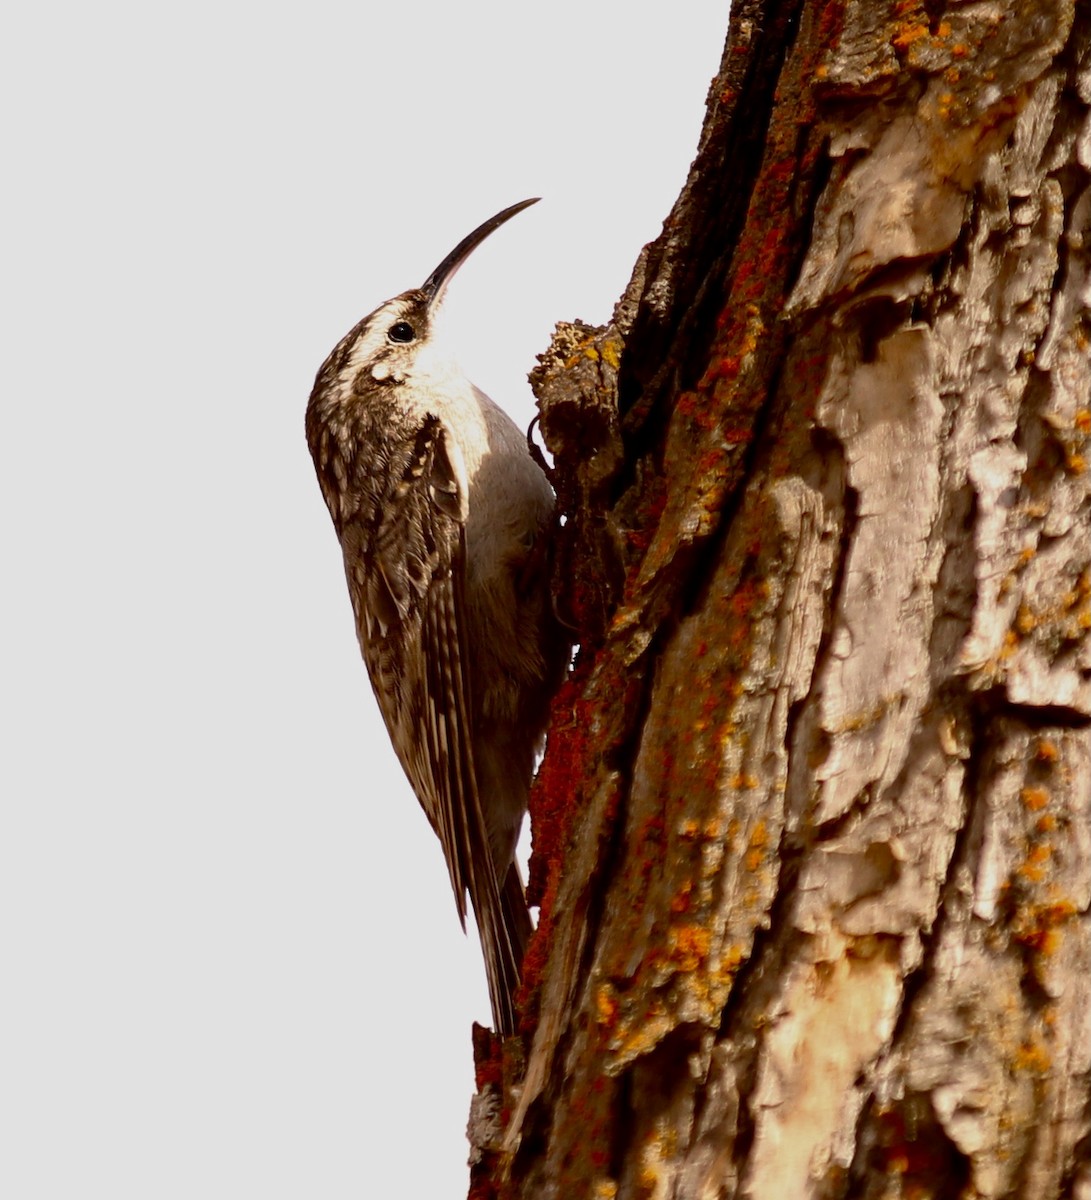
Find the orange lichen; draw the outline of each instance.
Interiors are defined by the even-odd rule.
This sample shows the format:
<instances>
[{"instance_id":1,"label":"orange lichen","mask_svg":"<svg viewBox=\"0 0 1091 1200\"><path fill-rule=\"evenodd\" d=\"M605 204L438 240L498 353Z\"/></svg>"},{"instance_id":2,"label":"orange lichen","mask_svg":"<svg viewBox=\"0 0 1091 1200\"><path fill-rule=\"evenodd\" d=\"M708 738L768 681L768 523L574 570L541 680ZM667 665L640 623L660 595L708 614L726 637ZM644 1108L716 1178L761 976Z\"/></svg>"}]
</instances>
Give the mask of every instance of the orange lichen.
<instances>
[{"instance_id":1,"label":"orange lichen","mask_svg":"<svg viewBox=\"0 0 1091 1200\"><path fill-rule=\"evenodd\" d=\"M1052 1064L1052 1057L1040 1039L1026 1039L1017 1049L1014 1058L1014 1065L1017 1069L1029 1071L1038 1074L1044 1074L1048 1072Z\"/></svg>"},{"instance_id":2,"label":"orange lichen","mask_svg":"<svg viewBox=\"0 0 1091 1200\"><path fill-rule=\"evenodd\" d=\"M639 1175L640 1195L650 1197L655 1194L662 1180L662 1170L659 1164L643 1163Z\"/></svg>"},{"instance_id":3,"label":"orange lichen","mask_svg":"<svg viewBox=\"0 0 1091 1200\"><path fill-rule=\"evenodd\" d=\"M715 978L718 983L725 988L730 984L738 967L745 960L747 951L740 945L732 945L722 951L719 964L715 972Z\"/></svg>"},{"instance_id":4,"label":"orange lichen","mask_svg":"<svg viewBox=\"0 0 1091 1200\"><path fill-rule=\"evenodd\" d=\"M747 852L744 857L745 868L752 873L758 872L765 863L770 838L766 823L762 818L755 823L750 835Z\"/></svg>"},{"instance_id":5,"label":"orange lichen","mask_svg":"<svg viewBox=\"0 0 1091 1200\"><path fill-rule=\"evenodd\" d=\"M595 1008L596 1018L600 1025L612 1026L616 1023L619 1007L617 994L610 982L604 982L595 991Z\"/></svg>"},{"instance_id":6,"label":"orange lichen","mask_svg":"<svg viewBox=\"0 0 1091 1200\"><path fill-rule=\"evenodd\" d=\"M1039 844L1031 847L1025 859L1017 869L1017 873L1025 880L1029 882L1040 882L1044 876L1044 868L1052 856L1052 847L1045 844Z\"/></svg>"},{"instance_id":7,"label":"orange lichen","mask_svg":"<svg viewBox=\"0 0 1091 1200\"><path fill-rule=\"evenodd\" d=\"M1024 805L1032 811L1037 811L1045 807L1049 800L1048 792L1044 788L1027 786L1021 790L1021 798Z\"/></svg>"},{"instance_id":8,"label":"orange lichen","mask_svg":"<svg viewBox=\"0 0 1091 1200\"><path fill-rule=\"evenodd\" d=\"M1020 605L1015 621L1016 627L1020 633L1026 634L1031 632L1038 625L1038 620L1027 605L1025 603Z\"/></svg>"},{"instance_id":9,"label":"orange lichen","mask_svg":"<svg viewBox=\"0 0 1091 1200\"><path fill-rule=\"evenodd\" d=\"M1069 899L1056 899L1046 903L1022 906L1017 912L1013 927L1013 935L1016 942L1040 956L1050 956L1056 952L1061 942L1063 928L1078 915L1077 906Z\"/></svg>"},{"instance_id":10,"label":"orange lichen","mask_svg":"<svg viewBox=\"0 0 1091 1200\"><path fill-rule=\"evenodd\" d=\"M929 37L929 32L927 24L908 24L902 27L901 31L894 36L893 45L900 50L906 50L915 42Z\"/></svg>"},{"instance_id":11,"label":"orange lichen","mask_svg":"<svg viewBox=\"0 0 1091 1200\"><path fill-rule=\"evenodd\" d=\"M670 957L682 970L695 971L708 956L711 940L711 932L703 926L690 924L674 926L670 931Z\"/></svg>"},{"instance_id":12,"label":"orange lichen","mask_svg":"<svg viewBox=\"0 0 1091 1200\"><path fill-rule=\"evenodd\" d=\"M692 880L686 880L672 898L670 904L671 912L677 914L688 912L691 906L691 899L694 885Z\"/></svg>"}]
</instances>

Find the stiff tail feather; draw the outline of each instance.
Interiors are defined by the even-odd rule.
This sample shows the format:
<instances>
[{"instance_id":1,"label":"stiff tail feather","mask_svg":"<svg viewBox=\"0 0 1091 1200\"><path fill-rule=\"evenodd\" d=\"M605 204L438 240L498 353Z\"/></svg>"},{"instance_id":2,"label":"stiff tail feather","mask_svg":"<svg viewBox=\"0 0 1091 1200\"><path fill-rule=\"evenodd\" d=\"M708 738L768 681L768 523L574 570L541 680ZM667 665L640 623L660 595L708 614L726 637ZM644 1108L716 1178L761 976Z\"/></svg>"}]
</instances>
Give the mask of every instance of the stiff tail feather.
<instances>
[{"instance_id":1,"label":"stiff tail feather","mask_svg":"<svg viewBox=\"0 0 1091 1200\"><path fill-rule=\"evenodd\" d=\"M506 1037L516 1033L515 993L519 983L523 957L533 928L517 864L513 861L509 866L499 897L498 909L478 915L494 1024L497 1034Z\"/></svg>"}]
</instances>

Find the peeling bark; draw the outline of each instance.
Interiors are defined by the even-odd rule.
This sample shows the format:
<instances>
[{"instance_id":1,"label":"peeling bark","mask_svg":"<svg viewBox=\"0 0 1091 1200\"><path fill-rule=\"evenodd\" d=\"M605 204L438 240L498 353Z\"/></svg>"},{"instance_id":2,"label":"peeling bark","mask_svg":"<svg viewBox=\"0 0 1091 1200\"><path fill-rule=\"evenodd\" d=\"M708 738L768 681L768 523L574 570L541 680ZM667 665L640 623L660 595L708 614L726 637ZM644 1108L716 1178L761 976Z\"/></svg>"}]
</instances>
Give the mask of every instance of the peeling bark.
<instances>
[{"instance_id":1,"label":"peeling bark","mask_svg":"<svg viewBox=\"0 0 1091 1200\"><path fill-rule=\"evenodd\" d=\"M737 3L693 172L658 241L645 249L609 328L562 326L534 378L564 524L558 543L558 601L581 641L579 663L555 703L549 748L534 791L531 892L542 918L525 967L522 1039L479 1043L472 1195L519 1198L1091 1197L1091 1160L1091 426L1091 6L1073 1L765 3Z\"/></svg>"}]
</instances>

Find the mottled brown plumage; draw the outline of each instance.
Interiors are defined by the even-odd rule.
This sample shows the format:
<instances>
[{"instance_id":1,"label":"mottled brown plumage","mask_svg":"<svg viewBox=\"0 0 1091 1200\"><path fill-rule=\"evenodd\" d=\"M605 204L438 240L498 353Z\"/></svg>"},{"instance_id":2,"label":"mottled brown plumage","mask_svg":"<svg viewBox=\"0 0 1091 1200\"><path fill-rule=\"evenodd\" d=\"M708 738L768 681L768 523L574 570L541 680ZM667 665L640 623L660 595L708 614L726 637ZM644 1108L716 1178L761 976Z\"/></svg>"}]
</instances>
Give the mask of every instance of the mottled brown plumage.
<instances>
[{"instance_id":1,"label":"mottled brown plumage","mask_svg":"<svg viewBox=\"0 0 1091 1200\"><path fill-rule=\"evenodd\" d=\"M507 1034L515 1029L513 994L531 925L513 855L552 693L564 670L568 645L553 617L541 541L549 533L553 492L512 420L436 349L431 326L446 285L474 246L530 201L503 211L460 243L423 285L384 303L344 337L320 369L308 405L305 429L317 476L340 542L362 655L397 755L444 851L462 924L467 891L480 931L496 1029Z\"/></svg>"}]
</instances>

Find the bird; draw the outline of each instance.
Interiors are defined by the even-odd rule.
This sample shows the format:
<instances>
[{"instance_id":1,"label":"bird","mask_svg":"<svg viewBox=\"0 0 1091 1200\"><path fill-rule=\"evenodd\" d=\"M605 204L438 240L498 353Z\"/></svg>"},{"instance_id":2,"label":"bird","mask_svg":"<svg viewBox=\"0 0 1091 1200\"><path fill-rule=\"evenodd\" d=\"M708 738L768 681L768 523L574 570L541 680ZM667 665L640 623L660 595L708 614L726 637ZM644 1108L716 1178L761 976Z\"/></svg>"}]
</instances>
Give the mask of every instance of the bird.
<instances>
[{"instance_id":1,"label":"bird","mask_svg":"<svg viewBox=\"0 0 1091 1200\"><path fill-rule=\"evenodd\" d=\"M565 672L570 646L550 598L548 553L555 499L548 479L512 418L469 380L435 336L436 318L454 273L489 235L539 198L506 207L459 242L423 283L379 305L342 338L317 373L306 411L306 436L321 491L340 543L358 641L379 708L400 763L441 845L464 931L467 893L480 934L495 1031L509 1037L517 1028L515 997L523 955L533 927L514 853L554 692Z\"/></svg>"}]
</instances>

